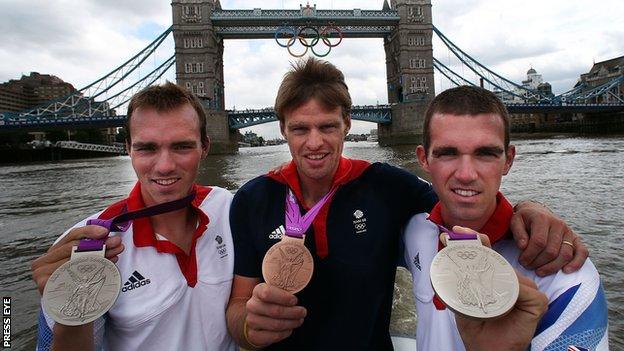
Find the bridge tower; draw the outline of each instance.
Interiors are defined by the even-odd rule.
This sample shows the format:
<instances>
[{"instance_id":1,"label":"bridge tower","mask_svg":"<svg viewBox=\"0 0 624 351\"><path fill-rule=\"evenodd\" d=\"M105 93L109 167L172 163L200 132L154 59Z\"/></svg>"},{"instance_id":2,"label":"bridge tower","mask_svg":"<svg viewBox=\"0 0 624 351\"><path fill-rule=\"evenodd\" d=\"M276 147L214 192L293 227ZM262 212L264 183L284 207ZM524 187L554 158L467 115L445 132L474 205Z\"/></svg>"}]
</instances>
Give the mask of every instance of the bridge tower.
<instances>
[{"instance_id":1,"label":"bridge tower","mask_svg":"<svg viewBox=\"0 0 624 351\"><path fill-rule=\"evenodd\" d=\"M213 11L221 9L219 0L172 0L173 26L173 33L175 45L176 73L177 84L186 88L196 94L202 101L207 113L207 132L211 142L211 153L233 153L238 149L237 136L238 132L230 130L224 100L223 49L224 51L223 40L216 34L210 17Z\"/></svg>"},{"instance_id":2,"label":"bridge tower","mask_svg":"<svg viewBox=\"0 0 624 351\"><path fill-rule=\"evenodd\" d=\"M384 39L384 46L386 57L388 100L390 104L397 103L392 108L392 123L388 125L378 125L379 144L384 145L411 144L420 143L425 109L430 100L435 96L432 39L433 28L432 19L431 0L391 0L391 8L398 12L400 19L398 24L390 35ZM384 9L388 8L387 0L384 0Z\"/></svg>"}]
</instances>

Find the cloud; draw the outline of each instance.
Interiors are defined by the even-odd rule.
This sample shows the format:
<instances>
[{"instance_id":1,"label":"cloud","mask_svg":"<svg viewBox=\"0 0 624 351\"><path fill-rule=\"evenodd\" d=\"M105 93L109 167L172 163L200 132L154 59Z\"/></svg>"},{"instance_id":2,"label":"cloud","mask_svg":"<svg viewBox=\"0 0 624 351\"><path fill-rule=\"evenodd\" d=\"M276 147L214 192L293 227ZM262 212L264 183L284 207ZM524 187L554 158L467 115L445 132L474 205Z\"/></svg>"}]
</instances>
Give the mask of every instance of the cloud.
<instances>
[{"instance_id":1,"label":"cloud","mask_svg":"<svg viewBox=\"0 0 624 351\"><path fill-rule=\"evenodd\" d=\"M474 0L433 0L433 23L462 49L492 70L516 82L525 79L528 68L533 66L558 93L568 90L582 73L587 72L593 63L624 55L624 4L619 0L602 0L599 6L589 5L583 0L528 0L523 2ZM136 0L91 0L73 1L67 0L27 2L15 0L0 1L0 54L0 81L14 79L31 71L54 74L78 87L84 86L110 71L135 54L171 24L171 1ZM272 106L278 85L293 58L272 40L229 40L225 42L224 65L226 107L251 108ZM381 39L346 39L326 58L344 71L355 104L383 103L387 101L385 55ZM303 0L220 0L224 9L248 8L281 9L298 9ZM315 0L318 9L381 9L384 0ZM446 64L456 65L458 61L438 41L434 46L434 55ZM172 40L167 40L158 56L167 57L174 52ZM450 83L436 74L436 92ZM456 66L456 70L477 81L468 68ZM279 128L268 125L255 127L275 132ZM372 124L365 124L353 128L371 129ZM175 79L172 71L167 77Z\"/></svg>"}]
</instances>

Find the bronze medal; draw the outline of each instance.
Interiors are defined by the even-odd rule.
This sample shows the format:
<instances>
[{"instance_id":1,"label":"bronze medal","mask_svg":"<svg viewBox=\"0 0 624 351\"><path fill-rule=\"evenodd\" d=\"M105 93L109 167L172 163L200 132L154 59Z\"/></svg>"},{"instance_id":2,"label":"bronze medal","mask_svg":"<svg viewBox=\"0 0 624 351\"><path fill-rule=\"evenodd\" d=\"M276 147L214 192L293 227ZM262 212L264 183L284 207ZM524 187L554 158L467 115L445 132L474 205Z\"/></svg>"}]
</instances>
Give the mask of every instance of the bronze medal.
<instances>
[{"instance_id":1,"label":"bronze medal","mask_svg":"<svg viewBox=\"0 0 624 351\"><path fill-rule=\"evenodd\" d=\"M282 240L271 247L267 252L264 257L262 265L262 272L265 282L270 285L278 287L294 294L304 289L311 279L314 268L312 255L304 245L304 240L299 238L294 238L283 234Z\"/></svg>"}]
</instances>

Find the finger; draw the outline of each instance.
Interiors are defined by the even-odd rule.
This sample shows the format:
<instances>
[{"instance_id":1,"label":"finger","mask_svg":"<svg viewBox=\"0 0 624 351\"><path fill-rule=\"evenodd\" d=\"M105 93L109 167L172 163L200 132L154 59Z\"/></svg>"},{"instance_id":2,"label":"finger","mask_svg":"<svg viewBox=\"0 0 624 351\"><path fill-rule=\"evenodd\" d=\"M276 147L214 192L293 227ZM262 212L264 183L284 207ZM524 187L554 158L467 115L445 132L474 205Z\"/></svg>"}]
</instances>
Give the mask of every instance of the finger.
<instances>
[{"instance_id":1,"label":"finger","mask_svg":"<svg viewBox=\"0 0 624 351\"><path fill-rule=\"evenodd\" d=\"M535 271L537 275L543 277L557 273L560 270L569 262L573 259L574 255L574 251L572 247L568 245L562 245L559 253L557 257L552 261L539 267Z\"/></svg>"},{"instance_id":2,"label":"finger","mask_svg":"<svg viewBox=\"0 0 624 351\"><path fill-rule=\"evenodd\" d=\"M529 241L529 236L527 232L525 223L520 214L514 213L511 220L510 224L510 228L515 242L517 246L520 250L524 250L527 246Z\"/></svg>"},{"instance_id":3,"label":"finger","mask_svg":"<svg viewBox=\"0 0 624 351\"><path fill-rule=\"evenodd\" d=\"M262 301L266 303L277 304L285 306L295 306L298 301L296 297L291 293L279 288L269 285L265 283L262 283L255 286L252 293L252 296L255 296Z\"/></svg>"},{"instance_id":4,"label":"finger","mask_svg":"<svg viewBox=\"0 0 624 351\"><path fill-rule=\"evenodd\" d=\"M589 253L588 249L579 236L576 235L572 241L574 245L573 256L572 260L562 268L565 273L571 273L576 271L580 269L583 265L586 260L589 256ZM568 244L564 246L569 246Z\"/></svg>"},{"instance_id":5,"label":"finger","mask_svg":"<svg viewBox=\"0 0 624 351\"><path fill-rule=\"evenodd\" d=\"M267 303L260 300L253 296L247 302L246 307L248 314L253 314L280 319L301 319L305 317L307 313L306 309L301 306L288 306L272 303Z\"/></svg>"},{"instance_id":6,"label":"finger","mask_svg":"<svg viewBox=\"0 0 624 351\"><path fill-rule=\"evenodd\" d=\"M38 258L33 262L33 266L39 266L57 262L57 261L62 260L68 259L71 255L73 246L78 246L79 240L74 240L72 241L68 241L61 245L56 245L51 248L47 253L42 256Z\"/></svg>"},{"instance_id":7,"label":"finger","mask_svg":"<svg viewBox=\"0 0 624 351\"><path fill-rule=\"evenodd\" d=\"M121 245L122 239L120 236L111 236L106 239L105 243L107 250L110 249L112 249L120 245Z\"/></svg>"},{"instance_id":8,"label":"finger","mask_svg":"<svg viewBox=\"0 0 624 351\"><path fill-rule=\"evenodd\" d=\"M102 239L108 235L109 231L105 228L101 226L93 225L86 225L88 226L78 227L73 229L59 241L56 245L52 246L62 245L68 242L84 238Z\"/></svg>"},{"instance_id":9,"label":"finger","mask_svg":"<svg viewBox=\"0 0 624 351\"><path fill-rule=\"evenodd\" d=\"M298 327L302 325L304 320L303 318L292 319L282 318L273 318L256 314L247 314L247 322L248 328L252 328L258 330L263 330L275 332L287 331Z\"/></svg>"},{"instance_id":10,"label":"finger","mask_svg":"<svg viewBox=\"0 0 624 351\"><path fill-rule=\"evenodd\" d=\"M514 269L516 275L518 279L518 281L520 285L524 285L534 289L537 289L537 285L534 280L524 275L518 271L519 270Z\"/></svg>"},{"instance_id":11,"label":"finger","mask_svg":"<svg viewBox=\"0 0 624 351\"><path fill-rule=\"evenodd\" d=\"M461 226L453 226L452 229L455 233L468 234L473 234L478 235L480 240L482 244L483 245L488 247L491 248L491 244L490 240L488 236L484 234L482 234L470 228Z\"/></svg>"},{"instance_id":12,"label":"finger","mask_svg":"<svg viewBox=\"0 0 624 351\"><path fill-rule=\"evenodd\" d=\"M533 216L530 222L529 234L529 240L526 247L519 256L519 262L528 269L534 269L529 266L546 247L548 242L548 227L547 222L544 216Z\"/></svg>"},{"instance_id":13,"label":"finger","mask_svg":"<svg viewBox=\"0 0 624 351\"><path fill-rule=\"evenodd\" d=\"M105 257L112 260L113 257L115 257L121 253L124 249L125 248L123 244L122 244L118 246L113 248L114 249L107 249L105 253Z\"/></svg>"},{"instance_id":14,"label":"finger","mask_svg":"<svg viewBox=\"0 0 624 351\"><path fill-rule=\"evenodd\" d=\"M32 273L33 279L36 284L40 294L42 294L49 278L55 270L59 268L63 264L69 260L69 258L62 260L49 264L41 266L35 269L33 269Z\"/></svg>"},{"instance_id":15,"label":"finger","mask_svg":"<svg viewBox=\"0 0 624 351\"><path fill-rule=\"evenodd\" d=\"M476 231L470 228L456 225L452 227L452 231L456 233L469 234L481 234Z\"/></svg>"},{"instance_id":16,"label":"finger","mask_svg":"<svg viewBox=\"0 0 624 351\"><path fill-rule=\"evenodd\" d=\"M535 270L549 263L558 264L556 271L563 267L562 260L556 261L560 253L564 234L569 230L563 221L551 218L551 220L547 221L548 225L548 235L546 245L542 251L537 256L527 267Z\"/></svg>"},{"instance_id":17,"label":"finger","mask_svg":"<svg viewBox=\"0 0 624 351\"><path fill-rule=\"evenodd\" d=\"M524 318L529 318L535 323L547 312L548 302L546 295L539 291L534 281L516 272L520 283L519 288L519 295L514 308L527 314Z\"/></svg>"}]
</instances>

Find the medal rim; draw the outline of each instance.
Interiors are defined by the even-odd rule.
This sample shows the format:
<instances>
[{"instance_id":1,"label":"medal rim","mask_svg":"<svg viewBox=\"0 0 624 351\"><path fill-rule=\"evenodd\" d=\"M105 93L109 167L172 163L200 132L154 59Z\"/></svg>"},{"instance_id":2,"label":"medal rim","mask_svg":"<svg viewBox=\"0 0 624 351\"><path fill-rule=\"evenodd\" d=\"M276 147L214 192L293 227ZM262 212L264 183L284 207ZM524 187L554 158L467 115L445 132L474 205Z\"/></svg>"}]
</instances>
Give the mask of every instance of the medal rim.
<instances>
[{"instance_id":1,"label":"medal rim","mask_svg":"<svg viewBox=\"0 0 624 351\"><path fill-rule=\"evenodd\" d=\"M121 275L117 266L111 261L105 257L92 255L94 256L85 256L73 259L66 262L57 268L48 279L42 297L42 305L46 313L57 323L68 326L78 326L87 324L97 319L109 311L115 303L119 296L121 289ZM51 310L50 305L51 305L50 286L49 282L55 277L58 277L64 269L69 270L71 265L87 259L95 259L100 261L105 267L105 268L114 269L113 277L116 273L118 279L113 279L116 286L114 297L111 300L110 304L93 316L88 318L83 321L69 321L61 317L55 312Z\"/></svg>"},{"instance_id":2,"label":"medal rim","mask_svg":"<svg viewBox=\"0 0 624 351\"><path fill-rule=\"evenodd\" d=\"M297 293L303 290L310 282L314 272L314 261L312 256L309 250L303 243L304 239L289 237L285 235L282 240L276 243L269 248L265 254L263 259L262 266L262 275L264 280L268 285L278 287L271 283L271 279L267 279L268 275L267 271L270 257L274 256L279 246L288 245L298 245L302 247L305 255L309 258L310 262L310 269L305 280L305 284L303 284L301 288L289 290L290 289L282 289L293 294ZM302 243L298 243L299 240ZM284 238L289 238L285 240Z\"/></svg>"},{"instance_id":3,"label":"medal rim","mask_svg":"<svg viewBox=\"0 0 624 351\"><path fill-rule=\"evenodd\" d=\"M435 255L431 263L429 275L432 288L435 293L449 310L466 318L477 320L488 320L502 317L511 311L517 301L519 294L519 282L514 269L511 265L501 254L486 246L463 243L457 243L453 247L446 246ZM498 257L504 263L499 266L505 270L509 270L513 276L512 297L506 309L499 308L496 314L485 316L481 313L477 315L460 311L461 306L455 306L458 304L448 303L451 297L440 285L438 274L434 272L434 264L443 260L449 260L448 255L443 254L447 249L456 248L458 244L473 249L481 250L486 255L493 255ZM435 288L438 284L438 289Z\"/></svg>"}]
</instances>

